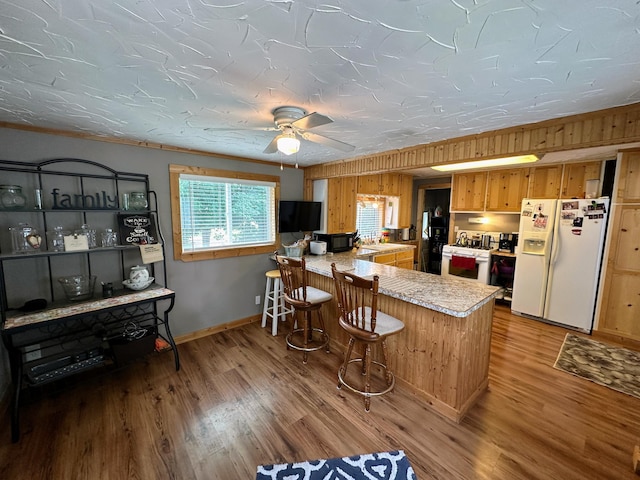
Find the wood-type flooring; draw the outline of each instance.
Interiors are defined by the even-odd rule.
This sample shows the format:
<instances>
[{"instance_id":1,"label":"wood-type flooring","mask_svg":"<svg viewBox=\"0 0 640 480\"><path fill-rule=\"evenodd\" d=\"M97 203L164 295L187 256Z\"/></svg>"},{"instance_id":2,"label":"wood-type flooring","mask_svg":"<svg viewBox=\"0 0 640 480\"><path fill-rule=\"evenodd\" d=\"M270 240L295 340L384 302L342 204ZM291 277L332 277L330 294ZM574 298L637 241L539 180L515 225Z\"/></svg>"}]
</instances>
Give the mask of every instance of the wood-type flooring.
<instances>
[{"instance_id":1,"label":"wood-type flooring","mask_svg":"<svg viewBox=\"0 0 640 480\"><path fill-rule=\"evenodd\" d=\"M258 322L180 345L182 370L175 372L171 353L155 355L119 371L30 395L21 410L21 440L11 444L7 411L0 417L0 479L255 479L256 465L342 456L398 449L405 451L419 479L471 479L512 480L516 479L611 480L637 479L632 467L633 446L640 440L640 400L551 368L568 330L511 315L507 307L497 305L494 316L489 388L459 425L433 412L425 402L400 386L390 395L372 400L371 413L364 413L362 399L346 390L336 389L336 373L341 357L336 353L314 352L303 366L300 352L286 351L283 334L273 338Z\"/></svg>"}]
</instances>

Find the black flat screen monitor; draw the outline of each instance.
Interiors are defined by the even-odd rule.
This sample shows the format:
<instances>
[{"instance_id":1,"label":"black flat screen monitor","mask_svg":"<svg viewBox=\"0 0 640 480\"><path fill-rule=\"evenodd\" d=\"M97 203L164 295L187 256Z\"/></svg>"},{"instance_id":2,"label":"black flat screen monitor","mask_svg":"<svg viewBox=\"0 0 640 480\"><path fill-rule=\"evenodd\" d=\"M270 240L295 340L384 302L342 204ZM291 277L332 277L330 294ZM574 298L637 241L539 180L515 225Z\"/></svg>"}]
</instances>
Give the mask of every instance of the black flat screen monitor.
<instances>
[{"instance_id":1,"label":"black flat screen monitor","mask_svg":"<svg viewBox=\"0 0 640 480\"><path fill-rule=\"evenodd\" d=\"M322 202L302 201L280 201L279 206L279 233L292 232L302 232L319 230L320 228Z\"/></svg>"}]
</instances>

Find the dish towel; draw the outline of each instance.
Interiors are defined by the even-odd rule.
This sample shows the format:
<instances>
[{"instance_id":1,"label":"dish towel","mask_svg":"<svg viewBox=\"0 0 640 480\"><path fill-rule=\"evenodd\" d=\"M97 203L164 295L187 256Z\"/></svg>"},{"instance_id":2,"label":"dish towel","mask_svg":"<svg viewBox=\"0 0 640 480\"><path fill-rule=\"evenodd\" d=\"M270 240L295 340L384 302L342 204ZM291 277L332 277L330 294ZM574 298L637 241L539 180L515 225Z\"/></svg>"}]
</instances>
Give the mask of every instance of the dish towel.
<instances>
[{"instance_id":1,"label":"dish towel","mask_svg":"<svg viewBox=\"0 0 640 480\"><path fill-rule=\"evenodd\" d=\"M452 255L451 265L454 267L463 269L468 270L473 270L476 266L476 262L475 258L471 257L464 257L460 256Z\"/></svg>"}]
</instances>

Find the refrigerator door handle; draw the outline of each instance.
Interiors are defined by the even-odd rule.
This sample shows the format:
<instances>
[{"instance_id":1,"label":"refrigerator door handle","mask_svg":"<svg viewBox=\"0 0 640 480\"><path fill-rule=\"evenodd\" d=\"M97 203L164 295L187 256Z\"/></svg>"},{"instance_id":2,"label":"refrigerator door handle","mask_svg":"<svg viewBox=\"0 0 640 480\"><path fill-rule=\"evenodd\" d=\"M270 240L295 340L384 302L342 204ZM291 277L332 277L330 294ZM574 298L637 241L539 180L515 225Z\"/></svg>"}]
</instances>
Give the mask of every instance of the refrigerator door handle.
<instances>
[{"instance_id":1,"label":"refrigerator door handle","mask_svg":"<svg viewBox=\"0 0 640 480\"><path fill-rule=\"evenodd\" d=\"M559 201L556 211L555 221L553 226L552 247L550 258L550 264L553 265L556 263L560 249L560 242L559 231L561 210L561 204Z\"/></svg>"}]
</instances>

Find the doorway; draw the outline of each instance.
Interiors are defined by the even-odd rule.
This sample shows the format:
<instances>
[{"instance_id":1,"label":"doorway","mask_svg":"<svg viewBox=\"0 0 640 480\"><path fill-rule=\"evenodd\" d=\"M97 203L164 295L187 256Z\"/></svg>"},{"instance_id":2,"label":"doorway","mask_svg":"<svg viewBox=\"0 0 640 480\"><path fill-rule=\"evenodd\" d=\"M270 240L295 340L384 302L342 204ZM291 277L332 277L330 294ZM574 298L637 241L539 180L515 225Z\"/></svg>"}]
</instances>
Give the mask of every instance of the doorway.
<instances>
[{"instance_id":1,"label":"doorway","mask_svg":"<svg viewBox=\"0 0 640 480\"><path fill-rule=\"evenodd\" d=\"M442 259L442 247L448 243L449 232L451 184L447 182L434 184L422 185L418 186L418 213L417 217L419 236L419 269L424 272L440 275Z\"/></svg>"}]
</instances>

